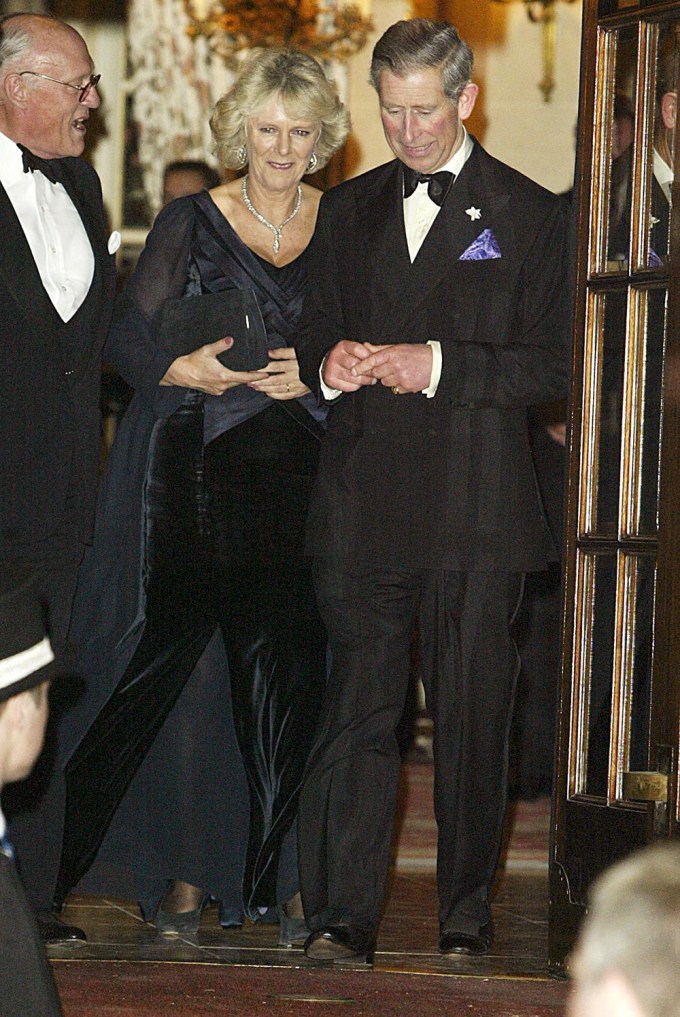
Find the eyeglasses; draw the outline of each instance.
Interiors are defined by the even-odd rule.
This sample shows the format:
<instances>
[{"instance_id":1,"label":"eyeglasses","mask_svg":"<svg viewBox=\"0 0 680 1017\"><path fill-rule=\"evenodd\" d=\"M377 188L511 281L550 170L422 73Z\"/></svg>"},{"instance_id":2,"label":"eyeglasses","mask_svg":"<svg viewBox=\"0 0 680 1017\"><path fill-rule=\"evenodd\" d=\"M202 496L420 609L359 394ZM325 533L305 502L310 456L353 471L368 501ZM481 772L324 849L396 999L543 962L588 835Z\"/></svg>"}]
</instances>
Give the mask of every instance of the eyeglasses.
<instances>
[{"instance_id":1,"label":"eyeglasses","mask_svg":"<svg viewBox=\"0 0 680 1017\"><path fill-rule=\"evenodd\" d=\"M35 76L61 84L80 92L78 98L79 103L83 103L92 90L96 88L101 78L101 74L91 75L85 85L77 85L57 79L42 73L30 71L19 72L19 76L28 75Z\"/></svg>"}]
</instances>

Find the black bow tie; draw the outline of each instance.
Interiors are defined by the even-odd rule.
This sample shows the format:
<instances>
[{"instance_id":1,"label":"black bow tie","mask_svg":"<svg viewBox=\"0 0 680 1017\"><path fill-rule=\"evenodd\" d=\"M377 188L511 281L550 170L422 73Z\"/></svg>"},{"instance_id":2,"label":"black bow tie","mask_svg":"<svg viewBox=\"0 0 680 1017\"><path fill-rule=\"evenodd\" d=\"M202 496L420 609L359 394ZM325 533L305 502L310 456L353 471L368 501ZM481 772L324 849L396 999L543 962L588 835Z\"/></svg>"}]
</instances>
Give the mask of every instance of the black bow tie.
<instances>
[{"instance_id":1,"label":"black bow tie","mask_svg":"<svg viewBox=\"0 0 680 1017\"><path fill-rule=\"evenodd\" d=\"M58 159L44 159L36 155L24 146L18 143L18 147L22 153L23 171L26 173L38 170L49 180L53 183L61 182L62 177Z\"/></svg>"},{"instance_id":2,"label":"black bow tie","mask_svg":"<svg viewBox=\"0 0 680 1017\"><path fill-rule=\"evenodd\" d=\"M403 169L404 177L404 198L408 198L416 189L419 183L428 183L428 195L431 200L438 205L442 205L454 179L454 174L448 171L441 171L431 174L423 174L404 165Z\"/></svg>"}]
</instances>

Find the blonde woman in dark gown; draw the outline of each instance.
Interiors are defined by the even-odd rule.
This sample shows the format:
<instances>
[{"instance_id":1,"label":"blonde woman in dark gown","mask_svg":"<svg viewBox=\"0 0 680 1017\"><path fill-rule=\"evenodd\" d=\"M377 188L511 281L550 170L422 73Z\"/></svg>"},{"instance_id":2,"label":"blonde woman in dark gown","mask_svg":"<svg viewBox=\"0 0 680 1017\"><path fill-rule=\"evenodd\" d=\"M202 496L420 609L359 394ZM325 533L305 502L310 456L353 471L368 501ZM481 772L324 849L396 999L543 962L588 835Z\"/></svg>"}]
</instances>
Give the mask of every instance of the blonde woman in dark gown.
<instances>
[{"instance_id":1,"label":"blonde woman in dark gown","mask_svg":"<svg viewBox=\"0 0 680 1017\"><path fill-rule=\"evenodd\" d=\"M136 392L112 451L100 501L96 539L79 592L74 633L87 690L77 711L67 778L67 824L59 893L62 900L97 857L89 888L112 890L101 873L116 871L116 888L138 895L144 914L166 934L195 932L207 898L218 899L224 926L279 913L284 946L305 938L296 881L295 818L299 786L315 730L326 674L326 638L317 612L303 543L307 504L316 469L323 412L300 379L292 344L307 280L306 252L314 230L320 193L301 179L324 164L348 134L348 115L315 59L294 51L274 50L251 54L232 89L217 103L211 122L218 157L225 168L245 168L245 175L208 192L176 200L160 212L119 308L107 355ZM267 330L270 361L264 371L233 373L215 359L230 343L223 339L173 360L156 341L155 324L167 299L246 288L255 292Z\"/></svg>"}]
</instances>

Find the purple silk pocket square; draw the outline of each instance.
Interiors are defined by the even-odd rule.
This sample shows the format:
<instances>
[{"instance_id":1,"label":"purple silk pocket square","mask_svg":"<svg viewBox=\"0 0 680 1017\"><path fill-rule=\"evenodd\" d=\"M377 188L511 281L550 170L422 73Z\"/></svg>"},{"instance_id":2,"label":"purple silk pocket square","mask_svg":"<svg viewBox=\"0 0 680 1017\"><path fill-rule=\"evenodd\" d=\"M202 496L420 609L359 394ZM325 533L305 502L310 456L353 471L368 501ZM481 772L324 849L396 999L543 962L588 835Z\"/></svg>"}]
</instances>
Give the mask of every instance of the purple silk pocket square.
<instances>
[{"instance_id":1,"label":"purple silk pocket square","mask_svg":"<svg viewBox=\"0 0 680 1017\"><path fill-rule=\"evenodd\" d=\"M483 231L461 255L459 260L486 260L501 258L501 252L492 230L487 228Z\"/></svg>"}]
</instances>

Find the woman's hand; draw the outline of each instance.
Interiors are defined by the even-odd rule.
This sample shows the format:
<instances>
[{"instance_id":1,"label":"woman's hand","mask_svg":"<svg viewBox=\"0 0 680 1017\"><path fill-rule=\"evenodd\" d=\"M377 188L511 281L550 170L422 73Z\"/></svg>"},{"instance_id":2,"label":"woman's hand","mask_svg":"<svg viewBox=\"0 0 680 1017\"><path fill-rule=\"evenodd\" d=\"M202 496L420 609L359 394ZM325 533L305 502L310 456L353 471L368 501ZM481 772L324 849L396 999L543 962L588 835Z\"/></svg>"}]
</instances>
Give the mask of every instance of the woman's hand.
<instances>
[{"instance_id":1,"label":"woman's hand","mask_svg":"<svg viewBox=\"0 0 680 1017\"><path fill-rule=\"evenodd\" d=\"M297 398L309 392L309 388L300 380L297 358L294 350L291 346L269 350L269 364L266 370L265 380L254 380L249 382L249 387L264 393L274 400L285 400Z\"/></svg>"},{"instance_id":2,"label":"woman's hand","mask_svg":"<svg viewBox=\"0 0 680 1017\"><path fill-rule=\"evenodd\" d=\"M178 357L170 366L160 382L161 386L176 386L198 390L214 396L219 396L229 389L241 384L253 383L268 378L267 371L245 372L234 372L224 367L217 359L217 355L233 346L233 338L226 337L213 343L202 346L190 354Z\"/></svg>"}]
</instances>

